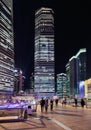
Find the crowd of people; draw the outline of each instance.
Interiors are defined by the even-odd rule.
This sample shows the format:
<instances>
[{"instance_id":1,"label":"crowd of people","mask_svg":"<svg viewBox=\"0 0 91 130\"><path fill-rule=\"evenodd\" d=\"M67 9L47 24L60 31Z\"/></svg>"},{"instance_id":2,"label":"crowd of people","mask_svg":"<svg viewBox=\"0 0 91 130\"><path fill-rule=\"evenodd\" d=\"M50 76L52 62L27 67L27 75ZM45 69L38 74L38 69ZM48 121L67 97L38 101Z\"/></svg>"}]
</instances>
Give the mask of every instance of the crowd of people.
<instances>
[{"instance_id":1,"label":"crowd of people","mask_svg":"<svg viewBox=\"0 0 91 130\"><path fill-rule=\"evenodd\" d=\"M57 97L57 99L50 98L52 99L48 98L43 98L43 96L39 102L40 108L40 109L43 114L43 112L47 113L49 111L53 112L55 107L57 108L58 104L59 102L63 108L65 106L68 104L70 105L67 101L67 99L66 98L62 98L60 101ZM83 109L84 107L85 105L87 109L87 104L85 99L84 101L83 97L81 100L80 98L80 105ZM27 114L29 115L31 115L33 111L32 110L31 106L28 106L27 113L28 114L25 113L25 117L24 115L25 119L26 117ZM78 100L77 98L76 98L74 98L74 106L77 107L79 106L78 103L79 105Z\"/></svg>"},{"instance_id":2,"label":"crowd of people","mask_svg":"<svg viewBox=\"0 0 91 130\"><path fill-rule=\"evenodd\" d=\"M44 112L44 109L46 113L47 112L49 107L51 112L52 110L53 112L54 101L55 103L56 108L58 104L58 99L53 100L55 99L50 99L46 98L46 99L43 98L40 100L41 112Z\"/></svg>"},{"instance_id":3,"label":"crowd of people","mask_svg":"<svg viewBox=\"0 0 91 130\"><path fill-rule=\"evenodd\" d=\"M62 98L61 101L61 103L59 99L55 99L54 101L54 99L50 99L46 98L46 99L43 98L40 100L41 112L45 112L43 111L47 112L49 107L50 111L54 111L53 110L54 105L56 108L58 106L58 102L60 102L63 108L64 105L65 107L67 103L68 105L67 99L66 98ZM80 99L79 103L77 98L74 98L74 106L76 107L81 106L83 109L85 105L87 109L87 104L86 100L82 99L84 98ZM69 103L69 105L70 105L70 104Z\"/></svg>"},{"instance_id":4,"label":"crowd of people","mask_svg":"<svg viewBox=\"0 0 91 130\"><path fill-rule=\"evenodd\" d=\"M48 98L43 98L43 96L39 102L41 112L43 113L43 112L47 113L49 111L53 112L54 111L54 107L56 107L57 109L58 103L60 103L62 107L66 106L67 104L71 105L72 104L68 103L68 101L65 97L60 100L57 98L58 99ZM86 101L82 98L80 101L80 105L83 109L85 105L87 108L87 104ZM74 98L74 106L76 107L80 106L78 105L79 103L77 98ZM30 114L34 111L31 111L32 109L29 105L27 112L28 115L32 115ZM37 103L37 105L38 105L38 104ZM37 110L37 109L36 108L36 110Z\"/></svg>"}]
</instances>

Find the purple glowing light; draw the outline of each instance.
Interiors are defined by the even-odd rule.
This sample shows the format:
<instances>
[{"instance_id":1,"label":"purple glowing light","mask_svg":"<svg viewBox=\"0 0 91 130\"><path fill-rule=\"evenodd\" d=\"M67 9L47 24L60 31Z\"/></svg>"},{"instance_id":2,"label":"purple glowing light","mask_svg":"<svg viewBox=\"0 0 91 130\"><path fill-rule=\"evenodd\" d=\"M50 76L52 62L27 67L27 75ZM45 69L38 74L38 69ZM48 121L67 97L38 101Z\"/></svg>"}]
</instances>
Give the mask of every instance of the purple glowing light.
<instances>
[{"instance_id":1,"label":"purple glowing light","mask_svg":"<svg viewBox=\"0 0 91 130\"><path fill-rule=\"evenodd\" d=\"M79 94L79 98L84 98L84 81L80 81L79 84L79 89L78 87Z\"/></svg>"}]
</instances>

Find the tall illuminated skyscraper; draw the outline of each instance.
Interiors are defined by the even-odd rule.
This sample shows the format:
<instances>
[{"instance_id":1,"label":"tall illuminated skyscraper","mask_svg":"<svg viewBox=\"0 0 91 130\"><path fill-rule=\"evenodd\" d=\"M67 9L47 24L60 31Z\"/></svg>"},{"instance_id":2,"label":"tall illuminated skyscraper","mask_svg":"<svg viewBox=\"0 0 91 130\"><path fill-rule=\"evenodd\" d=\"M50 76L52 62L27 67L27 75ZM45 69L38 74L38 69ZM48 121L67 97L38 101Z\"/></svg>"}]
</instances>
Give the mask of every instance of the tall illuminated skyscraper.
<instances>
[{"instance_id":1,"label":"tall illuminated skyscraper","mask_svg":"<svg viewBox=\"0 0 91 130\"><path fill-rule=\"evenodd\" d=\"M13 34L13 11L12 6L13 8L12 2L14 1L10 0L0 0L0 95L4 94L7 95L12 93L13 92L14 82L14 78L13 74L14 68L14 49Z\"/></svg>"},{"instance_id":2,"label":"tall illuminated skyscraper","mask_svg":"<svg viewBox=\"0 0 91 130\"><path fill-rule=\"evenodd\" d=\"M55 73L54 50L54 16L53 18L54 13L52 9L50 8L45 8L43 7L39 9L35 12L35 44L34 61L34 87L35 93L39 93L39 96L52 96L54 94L55 90Z\"/></svg>"}]
</instances>

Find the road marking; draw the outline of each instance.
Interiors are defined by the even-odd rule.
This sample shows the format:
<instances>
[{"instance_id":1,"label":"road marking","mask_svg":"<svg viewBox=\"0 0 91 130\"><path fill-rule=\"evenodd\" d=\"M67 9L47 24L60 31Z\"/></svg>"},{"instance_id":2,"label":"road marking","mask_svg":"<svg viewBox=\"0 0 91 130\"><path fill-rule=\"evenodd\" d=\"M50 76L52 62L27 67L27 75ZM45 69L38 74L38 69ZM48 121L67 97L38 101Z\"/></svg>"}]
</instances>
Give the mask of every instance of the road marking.
<instances>
[{"instance_id":1,"label":"road marking","mask_svg":"<svg viewBox=\"0 0 91 130\"><path fill-rule=\"evenodd\" d=\"M37 120L41 119L37 117L33 119L39 119Z\"/></svg>"},{"instance_id":2,"label":"road marking","mask_svg":"<svg viewBox=\"0 0 91 130\"><path fill-rule=\"evenodd\" d=\"M61 127L65 129L63 130L73 130L62 123L54 119L51 119L52 121Z\"/></svg>"},{"instance_id":3,"label":"road marking","mask_svg":"<svg viewBox=\"0 0 91 130\"><path fill-rule=\"evenodd\" d=\"M50 120L57 124L58 125L62 128L64 128L64 130L73 130L62 123L57 120L53 118L49 117L45 118L47 117L44 117L45 119ZM38 118L33 118L36 119L42 119L40 118L36 117Z\"/></svg>"}]
</instances>

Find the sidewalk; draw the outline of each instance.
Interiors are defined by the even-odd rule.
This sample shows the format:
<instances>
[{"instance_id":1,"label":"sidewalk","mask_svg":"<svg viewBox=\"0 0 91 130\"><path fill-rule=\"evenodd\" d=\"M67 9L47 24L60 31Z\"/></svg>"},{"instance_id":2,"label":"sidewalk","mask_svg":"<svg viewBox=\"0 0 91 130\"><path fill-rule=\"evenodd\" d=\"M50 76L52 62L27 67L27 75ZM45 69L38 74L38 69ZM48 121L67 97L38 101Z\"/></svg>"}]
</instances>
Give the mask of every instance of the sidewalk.
<instances>
[{"instance_id":1,"label":"sidewalk","mask_svg":"<svg viewBox=\"0 0 91 130\"><path fill-rule=\"evenodd\" d=\"M34 130L57 130L55 129L60 130L91 130L91 109L87 109L85 108L83 109L80 107L77 108L73 107L67 105L62 107L60 103L59 102L58 107L55 107L54 105L54 110L52 113L49 108L47 113L43 112L42 114L40 110L40 105L38 105L37 110L37 112L34 112L33 115L29 116L28 117L26 120L22 121L18 121L6 122L0 123L0 130L31 130L29 129Z\"/></svg>"},{"instance_id":2,"label":"sidewalk","mask_svg":"<svg viewBox=\"0 0 91 130\"><path fill-rule=\"evenodd\" d=\"M51 119L51 121L55 123L65 130L91 130L91 109L89 108L83 107L85 108L77 107L78 108L70 106L69 105L65 106L62 107L62 106L59 102L58 107L55 107L54 105L54 111L52 112L50 112L50 109L46 114L45 112L43 113L40 112L40 109L38 109L37 117L38 116L44 116L42 117L47 118Z\"/></svg>"}]
</instances>

